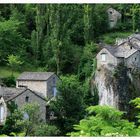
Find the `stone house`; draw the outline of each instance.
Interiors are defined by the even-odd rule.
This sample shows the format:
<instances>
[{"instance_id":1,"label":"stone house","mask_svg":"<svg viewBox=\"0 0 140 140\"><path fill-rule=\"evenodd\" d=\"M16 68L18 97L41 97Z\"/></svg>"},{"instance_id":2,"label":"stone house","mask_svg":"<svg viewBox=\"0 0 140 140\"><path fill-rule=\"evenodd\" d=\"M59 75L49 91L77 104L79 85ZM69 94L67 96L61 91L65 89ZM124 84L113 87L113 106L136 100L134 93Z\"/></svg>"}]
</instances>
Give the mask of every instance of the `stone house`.
<instances>
[{"instance_id":1,"label":"stone house","mask_svg":"<svg viewBox=\"0 0 140 140\"><path fill-rule=\"evenodd\" d=\"M4 87L0 87L0 125L3 125L5 122L6 118L10 112L9 111L7 107L8 106L6 105L12 101L14 101L16 105L17 105L19 109L20 108L26 104L29 103L37 103L39 106L40 120L44 121L45 123L46 119L46 102L47 104L45 97L40 94L40 93L32 91L32 90L25 88L12 88ZM25 111L25 115L27 115L26 113Z\"/></svg>"},{"instance_id":2,"label":"stone house","mask_svg":"<svg viewBox=\"0 0 140 140\"><path fill-rule=\"evenodd\" d=\"M110 28L114 28L116 25L119 19L121 19L121 14L119 12L112 8L109 8L107 11L108 15Z\"/></svg>"},{"instance_id":3,"label":"stone house","mask_svg":"<svg viewBox=\"0 0 140 140\"><path fill-rule=\"evenodd\" d=\"M56 96L57 89L56 88L57 82L59 79L57 75L55 73L51 72L23 72L17 79L16 83L16 87L18 88L22 87L26 87L34 91L38 92L49 99L55 96Z\"/></svg>"},{"instance_id":4,"label":"stone house","mask_svg":"<svg viewBox=\"0 0 140 140\"><path fill-rule=\"evenodd\" d=\"M115 67L119 64L122 63L130 69L136 68L140 68L140 34L134 34L128 37L129 38L117 40L116 44L112 46L108 45L103 45L103 47L99 53L98 53L96 57L97 59L97 68L104 66L111 69Z\"/></svg>"},{"instance_id":5,"label":"stone house","mask_svg":"<svg viewBox=\"0 0 140 140\"><path fill-rule=\"evenodd\" d=\"M7 104L13 101L17 104L18 108L20 108L24 105L28 103L35 103L35 101L38 105L39 103L40 119L45 122L48 118L47 119L49 113L50 116L48 117L54 118L54 114L51 114L54 112L48 111L49 102L56 96L57 92L56 86L59 79L57 75L52 72L23 72L17 79L16 84L16 88L0 87L0 125L2 125L4 124L9 112L7 106ZM26 112L25 115L27 116Z\"/></svg>"}]
</instances>

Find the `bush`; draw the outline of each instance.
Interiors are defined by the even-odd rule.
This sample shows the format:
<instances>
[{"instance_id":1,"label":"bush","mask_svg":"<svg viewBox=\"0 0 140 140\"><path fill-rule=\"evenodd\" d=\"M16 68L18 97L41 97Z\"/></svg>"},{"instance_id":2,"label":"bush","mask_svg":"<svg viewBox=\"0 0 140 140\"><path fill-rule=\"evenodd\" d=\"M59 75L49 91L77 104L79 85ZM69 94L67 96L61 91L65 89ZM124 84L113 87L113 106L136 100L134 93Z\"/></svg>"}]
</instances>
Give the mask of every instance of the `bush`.
<instances>
[{"instance_id":1,"label":"bush","mask_svg":"<svg viewBox=\"0 0 140 140\"><path fill-rule=\"evenodd\" d=\"M44 124L42 124L36 127L34 136L57 136L60 132L57 128L56 126L52 125Z\"/></svg>"},{"instance_id":2,"label":"bush","mask_svg":"<svg viewBox=\"0 0 140 140\"><path fill-rule=\"evenodd\" d=\"M16 80L14 76L12 74L11 76L4 78L1 79L3 84L8 87L15 87L16 85Z\"/></svg>"},{"instance_id":3,"label":"bush","mask_svg":"<svg viewBox=\"0 0 140 140\"><path fill-rule=\"evenodd\" d=\"M127 121L129 120L123 119L123 112L120 111L115 109L115 108L107 106L91 106L87 108L87 110L88 114L86 118L81 120L79 124L74 126L75 131L71 133L68 133L68 135L75 136L139 136L140 130L139 128L136 128L135 124L132 122Z\"/></svg>"},{"instance_id":4,"label":"bush","mask_svg":"<svg viewBox=\"0 0 140 140\"><path fill-rule=\"evenodd\" d=\"M114 33L109 33L103 35L103 37L102 35L100 39L103 40L104 43L113 45L115 42L117 37L118 38L125 38L132 34L131 32L112 32Z\"/></svg>"}]
</instances>

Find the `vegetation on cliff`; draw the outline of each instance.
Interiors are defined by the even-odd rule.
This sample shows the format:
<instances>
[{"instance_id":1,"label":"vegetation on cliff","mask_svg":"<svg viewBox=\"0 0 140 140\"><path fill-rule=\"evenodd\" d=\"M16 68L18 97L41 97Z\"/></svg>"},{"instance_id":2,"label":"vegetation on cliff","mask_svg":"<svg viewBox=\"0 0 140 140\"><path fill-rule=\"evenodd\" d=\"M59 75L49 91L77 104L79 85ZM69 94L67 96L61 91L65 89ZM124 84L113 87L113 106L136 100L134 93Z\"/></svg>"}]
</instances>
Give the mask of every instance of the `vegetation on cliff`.
<instances>
[{"instance_id":1,"label":"vegetation on cliff","mask_svg":"<svg viewBox=\"0 0 140 140\"><path fill-rule=\"evenodd\" d=\"M125 37L138 30L140 30L140 26L139 22L140 16L139 12L140 6L139 4L75 4L67 5L69 4L1 4L0 7L0 76L2 84L8 86L15 86L15 79L22 71L54 71L60 76L62 76L62 84L58 87L61 92L54 102L52 102L52 108L58 115L56 122L52 122L44 125L44 124L35 125L34 122L26 122L26 127L17 126L17 118L20 122L24 121L16 113L11 114L4 128L0 129L0 134L12 135L16 136L20 135L25 136L25 134L31 136L65 135L69 132L74 131L71 135L84 136L127 136L137 135L138 125L136 127L134 123L122 118L122 113L112 108L95 106L95 107L88 107L98 104L98 97L96 87L92 87L92 79L95 73L96 65L95 57L100 49L97 43L106 43L113 44L116 38ZM107 12L106 12L109 7L115 8L122 14L122 18L118 23L115 28L111 29L109 27ZM93 112L96 114L86 114L85 108L88 108L89 112ZM31 130L27 132L27 127L32 123L33 123ZM128 89L135 93L134 85ZM78 123L80 120L80 124L73 128L73 125ZM115 116L109 121L111 115ZM113 76L117 76L116 71ZM11 133L7 130L11 128ZM108 114L111 109L112 113ZM23 133L19 133L21 129ZM123 126L120 129L119 125ZM115 121L117 117L118 122ZM135 133L132 129L136 130Z\"/></svg>"}]
</instances>

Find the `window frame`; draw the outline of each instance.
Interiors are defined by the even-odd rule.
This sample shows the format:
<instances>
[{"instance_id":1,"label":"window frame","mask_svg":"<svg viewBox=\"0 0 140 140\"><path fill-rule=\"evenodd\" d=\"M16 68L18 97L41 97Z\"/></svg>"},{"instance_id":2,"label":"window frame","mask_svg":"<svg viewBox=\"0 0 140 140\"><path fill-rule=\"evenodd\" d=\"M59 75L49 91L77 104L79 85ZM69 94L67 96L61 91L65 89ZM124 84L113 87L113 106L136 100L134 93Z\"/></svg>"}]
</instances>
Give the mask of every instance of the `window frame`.
<instances>
[{"instance_id":1,"label":"window frame","mask_svg":"<svg viewBox=\"0 0 140 140\"><path fill-rule=\"evenodd\" d=\"M56 86L53 86L53 97L56 97L57 93L57 89Z\"/></svg>"},{"instance_id":2,"label":"window frame","mask_svg":"<svg viewBox=\"0 0 140 140\"><path fill-rule=\"evenodd\" d=\"M104 53L101 53L101 61L104 62L106 61L106 55L108 54Z\"/></svg>"},{"instance_id":3,"label":"window frame","mask_svg":"<svg viewBox=\"0 0 140 140\"><path fill-rule=\"evenodd\" d=\"M25 102L28 103L29 101L29 96L26 96L25 98Z\"/></svg>"}]
</instances>

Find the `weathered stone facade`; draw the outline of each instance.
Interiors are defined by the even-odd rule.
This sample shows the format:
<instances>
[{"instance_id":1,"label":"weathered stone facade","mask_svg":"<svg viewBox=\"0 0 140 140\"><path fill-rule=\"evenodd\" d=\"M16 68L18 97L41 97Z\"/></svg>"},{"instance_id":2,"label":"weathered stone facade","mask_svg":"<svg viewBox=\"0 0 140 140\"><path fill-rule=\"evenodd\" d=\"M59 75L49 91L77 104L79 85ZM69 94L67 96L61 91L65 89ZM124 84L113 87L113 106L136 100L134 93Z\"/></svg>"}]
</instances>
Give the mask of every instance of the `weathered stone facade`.
<instances>
[{"instance_id":1,"label":"weathered stone facade","mask_svg":"<svg viewBox=\"0 0 140 140\"><path fill-rule=\"evenodd\" d=\"M7 103L14 101L16 105L17 103L18 108L22 108L25 105L29 103L37 103L39 106L39 111L40 117L39 119L45 122L46 120L46 115L50 112L46 112L47 110L46 108L49 103L50 100L47 103L46 97L49 99L53 98L52 97L56 96L57 91L56 88L57 83L59 80L58 76L55 74L51 72L23 72L19 77L16 82L16 86L17 88L0 87L0 125L4 125L7 115L8 117L9 112L7 107Z\"/></svg>"},{"instance_id":2,"label":"weathered stone facade","mask_svg":"<svg viewBox=\"0 0 140 140\"><path fill-rule=\"evenodd\" d=\"M104 65L106 67L109 69L117 66L118 64L123 63L124 63L127 68L132 68L132 69L136 68L140 68L140 35L136 34L137 35L133 34L135 35L129 37L126 39L121 39L123 40L119 45L115 44L114 46L105 45L103 49L98 53L96 57L97 59L97 68L99 68ZM139 36L139 40L138 38Z\"/></svg>"},{"instance_id":3,"label":"weathered stone facade","mask_svg":"<svg viewBox=\"0 0 140 140\"><path fill-rule=\"evenodd\" d=\"M57 82L61 80L59 79L55 74L51 76L47 81L47 97L50 98L55 96L54 93L56 91L54 91L57 85Z\"/></svg>"},{"instance_id":4,"label":"weathered stone facade","mask_svg":"<svg viewBox=\"0 0 140 140\"><path fill-rule=\"evenodd\" d=\"M118 59L111 54L105 47L104 49L103 49L98 53L96 57L97 61L97 68L100 68L102 66L106 67L117 66L118 62ZM104 60L103 62L101 56L102 58L102 54L103 54L107 55L105 56L106 58L105 62Z\"/></svg>"},{"instance_id":5,"label":"weathered stone facade","mask_svg":"<svg viewBox=\"0 0 140 140\"><path fill-rule=\"evenodd\" d=\"M46 100L33 93L33 91L32 91L28 89L26 90L22 93L23 94L18 95L8 102L12 101L16 102L14 103L17 104L18 108L21 108L25 105L29 103L37 103L39 105L39 109L40 119L44 121L45 123L46 119ZM26 100L28 97L28 103Z\"/></svg>"},{"instance_id":6,"label":"weathered stone facade","mask_svg":"<svg viewBox=\"0 0 140 140\"><path fill-rule=\"evenodd\" d=\"M46 122L46 103L47 103L46 99L42 96L41 96L37 93L33 91L32 91L29 89L25 89L25 88L21 90L21 89L12 88L2 87L1 86L2 91L1 89L2 93L1 91L0 106L4 107L3 108L2 113L1 115L1 109L0 111L0 115L4 116L2 117L3 119L1 120L0 118L0 123L2 126L5 122L6 118L9 114L10 113L7 107L7 104L11 102L12 101L17 105L20 110L24 105L25 105L29 103L35 103L39 105L39 110L38 110L39 112L38 113L40 114L40 118L39 119L44 122Z\"/></svg>"},{"instance_id":7,"label":"weathered stone facade","mask_svg":"<svg viewBox=\"0 0 140 140\"><path fill-rule=\"evenodd\" d=\"M34 91L40 92L42 94L46 97L47 97L47 82L45 81L32 81L28 80L28 81L25 80L21 81L23 80L19 80L17 81L16 82L16 88L20 88L20 86L24 86Z\"/></svg>"},{"instance_id":8,"label":"weathered stone facade","mask_svg":"<svg viewBox=\"0 0 140 140\"><path fill-rule=\"evenodd\" d=\"M26 79L21 79L19 78L16 83L16 87L19 88L22 86L24 86L34 91L38 92L44 96L48 98L49 98L53 97L56 91L55 92L57 84L57 83L59 79L57 75L55 74L53 74L48 77L49 78L43 79L41 81L41 78L37 79L30 78Z\"/></svg>"},{"instance_id":9,"label":"weathered stone facade","mask_svg":"<svg viewBox=\"0 0 140 140\"><path fill-rule=\"evenodd\" d=\"M119 19L121 19L121 14L119 12L112 8L109 8L107 11L109 19L109 22L110 28L114 28L116 25Z\"/></svg>"},{"instance_id":10,"label":"weathered stone facade","mask_svg":"<svg viewBox=\"0 0 140 140\"><path fill-rule=\"evenodd\" d=\"M131 69L135 68L133 69L139 69L140 67L140 52L138 51L134 53L134 54L127 58L127 60L125 64L127 67L128 68L133 68Z\"/></svg>"}]
</instances>

